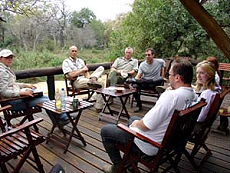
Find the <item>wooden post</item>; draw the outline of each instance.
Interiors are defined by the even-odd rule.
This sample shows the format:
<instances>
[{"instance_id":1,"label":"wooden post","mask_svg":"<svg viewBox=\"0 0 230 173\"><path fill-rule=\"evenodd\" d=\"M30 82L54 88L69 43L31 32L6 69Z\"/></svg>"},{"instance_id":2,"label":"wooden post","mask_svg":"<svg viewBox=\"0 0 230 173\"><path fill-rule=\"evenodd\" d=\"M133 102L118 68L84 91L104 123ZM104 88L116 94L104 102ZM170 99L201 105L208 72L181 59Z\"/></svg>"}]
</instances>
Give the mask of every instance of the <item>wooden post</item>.
<instances>
[{"instance_id":1,"label":"wooden post","mask_svg":"<svg viewBox=\"0 0 230 173\"><path fill-rule=\"evenodd\" d=\"M47 80L48 94L50 100L54 100L55 98L55 84L54 75L49 75L51 76L47 76Z\"/></svg>"}]
</instances>

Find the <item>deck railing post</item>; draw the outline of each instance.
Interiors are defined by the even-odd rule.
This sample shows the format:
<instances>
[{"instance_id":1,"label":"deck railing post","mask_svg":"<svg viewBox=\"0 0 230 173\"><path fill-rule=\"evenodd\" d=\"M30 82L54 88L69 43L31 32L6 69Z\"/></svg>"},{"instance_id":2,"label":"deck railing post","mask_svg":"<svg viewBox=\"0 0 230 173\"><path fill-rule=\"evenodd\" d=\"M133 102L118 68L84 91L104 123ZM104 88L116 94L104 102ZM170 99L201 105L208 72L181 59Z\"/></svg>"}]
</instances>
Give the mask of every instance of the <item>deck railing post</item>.
<instances>
[{"instance_id":1,"label":"deck railing post","mask_svg":"<svg viewBox=\"0 0 230 173\"><path fill-rule=\"evenodd\" d=\"M51 76L47 76L47 80L48 94L50 100L54 100L55 98L55 84L54 75L49 75Z\"/></svg>"}]
</instances>

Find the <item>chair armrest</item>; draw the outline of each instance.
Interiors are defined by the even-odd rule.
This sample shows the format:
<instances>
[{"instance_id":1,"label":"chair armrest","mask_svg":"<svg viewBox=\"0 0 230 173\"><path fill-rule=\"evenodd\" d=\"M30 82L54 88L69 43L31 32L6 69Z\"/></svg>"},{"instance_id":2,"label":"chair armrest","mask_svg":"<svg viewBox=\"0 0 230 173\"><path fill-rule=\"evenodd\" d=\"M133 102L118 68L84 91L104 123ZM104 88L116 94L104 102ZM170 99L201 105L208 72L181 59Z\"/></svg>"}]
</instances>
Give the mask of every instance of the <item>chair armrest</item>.
<instances>
[{"instance_id":1,"label":"chair armrest","mask_svg":"<svg viewBox=\"0 0 230 173\"><path fill-rule=\"evenodd\" d=\"M37 119L30 121L18 126L14 127L8 131L7 131L4 133L0 134L0 139L13 134L23 130L32 126L35 124L39 123L39 122L43 121L43 118L37 118Z\"/></svg>"},{"instance_id":2,"label":"chair armrest","mask_svg":"<svg viewBox=\"0 0 230 173\"><path fill-rule=\"evenodd\" d=\"M143 142L147 142L158 148L162 148L163 147L160 143L156 142L149 138L137 132L136 132L128 127L122 124L118 124L117 126L128 133L139 139L145 141Z\"/></svg>"},{"instance_id":3,"label":"chair armrest","mask_svg":"<svg viewBox=\"0 0 230 173\"><path fill-rule=\"evenodd\" d=\"M0 112L2 112L2 111L11 109L13 107L10 105L6 105L8 106L4 106L0 108Z\"/></svg>"},{"instance_id":4,"label":"chair armrest","mask_svg":"<svg viewBox=\"0 0 230 173\"><path fill-rule=\"evenodd\" d=\"M0 103L3 103L16 100L24 98L32 97L30 96L18 96L16 97L11 97L7 98L3 97L3 99L1 96L0 100Z\"/></svg>"}]
</instances>

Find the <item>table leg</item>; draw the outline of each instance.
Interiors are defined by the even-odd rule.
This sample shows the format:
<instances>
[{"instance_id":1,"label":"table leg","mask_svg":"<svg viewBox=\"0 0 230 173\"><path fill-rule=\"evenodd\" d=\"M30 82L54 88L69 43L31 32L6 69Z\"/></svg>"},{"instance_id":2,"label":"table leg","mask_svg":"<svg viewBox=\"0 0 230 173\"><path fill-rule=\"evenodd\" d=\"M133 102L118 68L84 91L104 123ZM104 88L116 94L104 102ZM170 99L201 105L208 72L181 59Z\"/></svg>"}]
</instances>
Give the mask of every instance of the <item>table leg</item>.
<instances>
[{"instance_id":1,"label":"table leg","mask_svg":"<svg viewBox=\"0 0 230 173\"><path fill-rule=\"evenodd\" d=\"M51 137L51 134L52 136L54 130L56 126L56 125L53 124L51 130L47 135L46 143L47 145L49 141Z\"/></svg>"},{"instance_id":2,"label":"table leg","mask_svg":"<svg viewBox=\"0 0 230 173\"><path fill-rule=\"evenodd\" d=\"M217 129L226 133L227 136L229 133L228 125L229 125L228 121L228 117L222 116L220 116L220 123Z\"/></svg>"},{"instance_id":3,"label":"table leg","mask_svg":"<svg viewBox=\"0 0 230 173\"><path fill-rule=\"evenodd\" d=\"M125 113L124 116L125 114L128 119L130 118L130 117L125 105L126 105L129 95L128 95L124 97L124 101L122 97L119 97L120 100L122 105L121 109L118 115L117 121L119 121L120 116L122 116L123 109Z\"/></svg>"},{"instance_id":4,"label":"table leg","mask_svg":"<svg viewBox=\"0 0 230 173\"><path fill-rule=\"evenodd\" d=\"M81 141L85 147L86 145L86 143L80 132L77 127L78 122L80 118L80 116L82 112L82 110L79 110L78 114L77 114L76 118L71 118L70 114L68 112L67 114L68 118L69 118L72 125L72 129L70 134L68 142L64 151L65 154L68 150L68 148L69 146L75 131L76 131L78 139L81 140Z\"/></svg>"},{"instance_id":5,"label":"table leg","mask_svg":"<svg viewBox=\"0 0 230 173\"><path fill-rule=\"evenodd\" d=\"M105 103L105 104L102 110L102 113L105 113L105 110L107 107L111 116L114 116L109 104L109 99L110 101L111 96L108 97L108 99L106 99L106 95L105 95L101 93L102 96Z\"/></svg>"}]
</instances>

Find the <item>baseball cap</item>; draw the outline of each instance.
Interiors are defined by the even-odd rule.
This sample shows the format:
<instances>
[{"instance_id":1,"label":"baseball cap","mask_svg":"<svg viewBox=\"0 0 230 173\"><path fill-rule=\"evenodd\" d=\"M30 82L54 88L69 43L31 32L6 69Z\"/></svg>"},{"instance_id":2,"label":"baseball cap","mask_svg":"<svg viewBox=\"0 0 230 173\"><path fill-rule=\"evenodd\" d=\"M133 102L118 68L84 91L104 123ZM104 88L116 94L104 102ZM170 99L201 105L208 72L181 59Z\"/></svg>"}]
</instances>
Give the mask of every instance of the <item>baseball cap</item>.
<instances>
[{"instance_id":1,"label":"baseball cap","mask_svg":"<svg viewBox=\"0 0 230 173\"><path fill-rule=\"evenodd\" d=\"M9 56L12 55L14 56L13 52L11 50L7 49L4 49L0 51L0 57L4 57L4 58Z\"/></svg>"}]
</instances>

